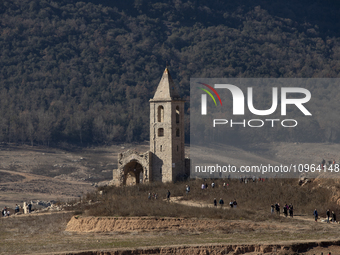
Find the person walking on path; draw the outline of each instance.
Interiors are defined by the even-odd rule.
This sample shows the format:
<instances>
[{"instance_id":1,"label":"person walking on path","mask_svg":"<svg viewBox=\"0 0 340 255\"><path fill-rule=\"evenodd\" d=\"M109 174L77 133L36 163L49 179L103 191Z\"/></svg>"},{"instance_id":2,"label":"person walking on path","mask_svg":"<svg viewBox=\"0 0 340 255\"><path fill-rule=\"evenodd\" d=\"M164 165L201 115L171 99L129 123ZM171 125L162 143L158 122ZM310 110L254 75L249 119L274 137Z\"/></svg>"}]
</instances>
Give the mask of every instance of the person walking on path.
<instances>
[{"instance_id":1,"label":"person walking on path","mask_svg":"<svg viewBox=\"0 0 340 255\"><path fill-rule=\"evenodd\" d=\"M220 198L219 203L221 207L222 208L224 204L224 202L222 198Z\"/></svg>"},{"instance_id":2,"label":"person walking on path","mask_svg":"<svg viewBox=\"0 0 340 255\"><path fill-rule=\"evenodd\" d=\"M32 205L31 201L28 205L28 212L31 213L32 211Z\"/></svg>"},{"instance_id":3,"label":"person walking on path","mask_svg":"<svg viewBox=\"0 0 340 255\"><path fill-rule=\"evenodd\" d=\"M1 213L2 213L2 216L5 217L6 217L7 211L7 210L6 206L5 206Z\"/></svg>"},{"instance_id":4,"label":"person walking on path","mask_svg":"<svg viewBox=\"0 0 340 255\"><path fill-rule=\"evenodd\" d=\"M330 212L328 208L326 212L327 219L327 223L331 223L329 221L330 216Z\"/></svg>"},{"instance_id":5,"label":"person walking on path","mask_svg":"<svg viewBox=\"0 0 340 255\"><path fill-rule=\"evenodd\" d=\"M293 217L293 205L291 205L293 204L289 205L289 214L292 219Z\"/></svg>"},{"instance_id":6,"label":"person walking on path","mask_svg":"<svg viewBox=\"0 0 340 255\"><path fill-rule=\"evenodd\" d=\"M168 203L170 200L170 196L171 194L169 190L167 192L167 199Z\"/></svg>"},{"instance_id":7,"label":"person walking on path","mask_svg":"<svg viewBox=\"0 0 340 255\"><path fill-rule=\"evenodd\" d=\"M274 212L274 204L271 204L271 214L275 213Z\"/></svg>"},{"instance_id":8,"label":"person walking on path","mask_svg":"<svg viewBox=\"0 0 340 255\"><path fill-rule=\"evenodd\" d=\"M214 202L212 203L214 203L214 207L217 207L217 202L216 198L214 198Z\"/></svg>"},{"instance_id":9,"label":"person walking on path","mask_svg":"<svg viewBox=\"0 0 340 255\"><path fill-rule=\"evenodd\" d=\"M287 212L288 208L287 209L288 205L286 204L285 204L283 210L284 216L287 217L288 215L288 210Z\"/></svg>"},{"instance_id":10,"label":"person walking on path","mask_svg":"<svg viewBox=\"0 0 340 255\"><path fill-rule=\"evenodd\" d=\"M188 185L186 185L186 192L187 196L190 191L190 186Z\"/></svg>"},{"instance_id":11,"label":"person walking on path","mask_svg":"<svg viewBox=\"0 0 340 255\"><path fill-rule=\"evenodd\" d=\"M233 201L231 200L229 204L231 209L232 207L233 209Z\"/></svg>"},{"instance_id":12,"label":"person walking on path","mask_svg":"<svg viewBox=\"0 0 340 255\"><path fill-rule=\"evenodd\" d=\"M335 223L336 223L336 213L335 215L334 211L332 211L332 222Z\"/></svg>"},{"instance_id":13,"label":"person walking on path","mask_svg":"<svg viewBox=\"0 0 340 255\"><path fill-rule=\"evenodd\" d=\"M315 218L315 222L317 222L318 216L318 214L317 209L315 209L313 214Z\"/></svg>"},{"instance_id":14,"label":"person walking on path","mask_svg":"<svg viewBox=\"0 0 340 255\"><path fill-rule=\"evenodd\" d=\"M276 203L275 206L276 211L277 215L280 215L280 207L279 203Z\"/></svg>"},{"instance_id":15,"label":"person walking on path","mask_svg":"<svg viewBox=\"0 0 340 255\"><path fill-rule=\"evenodd\" d=\"M235 198L233 202L233 207L236 208L237 208L237 202Z\"/></svg>"}]
</instances>

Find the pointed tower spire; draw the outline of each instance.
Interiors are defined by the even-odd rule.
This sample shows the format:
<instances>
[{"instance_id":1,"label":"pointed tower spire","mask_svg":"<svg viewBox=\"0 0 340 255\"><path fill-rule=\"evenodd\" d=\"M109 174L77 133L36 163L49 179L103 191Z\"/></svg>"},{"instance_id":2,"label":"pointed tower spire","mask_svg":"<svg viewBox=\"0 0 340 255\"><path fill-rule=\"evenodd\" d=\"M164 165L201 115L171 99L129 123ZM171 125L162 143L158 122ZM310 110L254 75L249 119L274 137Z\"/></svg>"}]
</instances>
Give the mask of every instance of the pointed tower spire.
<instances>
[{"instance_id":1,"label":"pointed tower spire","mask_svg":"<svg viewBox=\"0 0 340 255\"><path fill-rule=\"evenodd\" d=\"M169 72L168 68L166 67L164 71L163 75L158 86L154 96L153 99L180 99L180 97L178 93L174 83Z\"/></svg>"},{"instance_id":2,"label":"pointed tower spire","mask_svg":"<svg viewBox=\"0 0 340 255\"><path fill-rule=\"evenodd\" d=\"M173 81L170 75L168 68L165 68L164 72L158 86L153 99L149 100L150 104L150 153L151 151L150 163L152 170L149 175L152 180L166 182L175 181L178 176L183 176L186 170L185 166L184 125L184 108L185 100L181 99L176 89Z\"/></svg>"}]
</instances>

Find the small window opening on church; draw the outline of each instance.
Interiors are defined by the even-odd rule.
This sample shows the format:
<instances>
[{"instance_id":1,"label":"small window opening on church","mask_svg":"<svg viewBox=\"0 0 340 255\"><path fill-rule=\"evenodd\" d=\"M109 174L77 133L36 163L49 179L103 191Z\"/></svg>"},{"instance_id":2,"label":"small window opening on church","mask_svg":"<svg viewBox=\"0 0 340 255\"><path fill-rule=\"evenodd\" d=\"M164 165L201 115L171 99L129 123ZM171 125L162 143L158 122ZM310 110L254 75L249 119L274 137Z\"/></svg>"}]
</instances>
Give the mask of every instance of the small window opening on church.
<instances>
[{"instance_id":1,"label":"small window opening on church","mask_svg":"<svg viewBox=\"0 0 340 255\"><path fill-rule=\"evenodd\" d=\"M164 120L164 107L163 106L159 106L158 109L158 122L163 122Z\"/></svg>"},{"instance_id":2,"label":"small window opening on church","mask_svg":"<svg viewBox=\"0 0 340 255\"><path fill-rule=\"evenodd\" d=\"M180 115L179 106L176 106L176 123L179 123Z\"/></svg>"},{"instance_id":3,"label":"small window opening on church","mask_svg":"<svg viewBox=\"0 0 340 255\"><path fill-rule=\"evenodd\" d=\"M180 137L180 131L177 127L176 132L176 137Z\"/></svg>"},{"instance_id":4,"label":"small window opening on church","mask_svg":"<svg viewBox=\"0 0 340 255\"><path fill-rule=\"evenodd\" d=\"M160 145L160 150L162 153L162 145Z\"/></svg>"},{"instance_id":5,"label":"small window opening on church","mask_svg":"<svg viewBox=\"0 0 340 255\"><path fill-rule=\"evenodd\" d=\"M159 128L158 131L158 137L163 137L164 135L164 129L163 128Z\"/></svg>"},{"instance_id":6,"label":"small window opening on church","mask_svg":"<svg viewBox=\"0 0 340 255\"><path fill-rule=\"evenodd\" d=\"M177 153L179 148L177 144Z\"/></svg>"}]
</instances>

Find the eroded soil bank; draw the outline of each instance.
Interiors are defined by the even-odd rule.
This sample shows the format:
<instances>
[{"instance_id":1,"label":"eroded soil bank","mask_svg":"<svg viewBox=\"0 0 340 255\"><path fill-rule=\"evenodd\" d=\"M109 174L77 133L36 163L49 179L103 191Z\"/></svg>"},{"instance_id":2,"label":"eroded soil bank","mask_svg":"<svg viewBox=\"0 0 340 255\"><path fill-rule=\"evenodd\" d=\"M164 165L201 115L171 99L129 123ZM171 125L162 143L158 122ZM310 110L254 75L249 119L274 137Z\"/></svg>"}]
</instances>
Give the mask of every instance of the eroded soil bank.
<instances>
[{"instance_id":1,"label":"eroded soil bank","mask_svg":"<svg viewBox=\"0 0 340 255\"><path fill-rule=\"evenodd\" d=\"M187 254L208 254L212 255L223 254L234 254L232 255L245 254L252 255L259 254L273 254L281 255L285 254L289 255L298 254L322 254L320 253L327 254L326 252L332 251L332 254L339 254L340 250L340 240L336 241L312 242L290 244L284 244L262 245L258 244L254 245L206 245L202 246L196 245L161 247L140 248L132 249L122 249L95 251L70 252L64 253L58 253L58 255L127 255L150 254L178 254L182 255Z\"/></svg>"},{"instance_id":2,"label":"eroded soil bank","mask_svg":"<svg viewBox=\"0 0 340 255\"><path fill-rule=\"evenodd\" d=\"M70 232L85 233L106 233L110 232L113 236L130 233L137 233L140 235L151 233L166 233L180 234L189 232L195 234L217 232L225 233L223 236L234 235L241 232L246 233L250 233L255 232L261 235L261 231L268 229L274 233L283 229L289 233L304 231L305 223L299 227L294 224L275 224L268 222L236 221L231 221L207 219L194 219L159 217L91 217L73 216L67 225L66 231ZM261 241L262 244L228 244L182 245L154 246L138 248L129 248L98 250L77 252L57 253L64 255L111 255L150 254L245 254L251 255L260 254L277 254L281 255L286 254L304 254L308 255L332 252L332 254L340 254L340 240L324 241L307 241L299 240L282 242L273 240L269 241ZM322 224L323 226L336 227L338 225L329 225Z\"/></svg>"},{"instance_id":3,"label":"eroded soil bank","mask_svg":"<svg viewBox=\"0 0 340 255\"><path fill-rule=\"evenodd\" d=\"M191 219L181 218L159 217L83 217L73 216L66 226L66 231L73 232L136 232L134 231L143 232L182 231L198 232L215 231L238 232L249 231L249 230L253 231L258 228L262 228L270 223L261 222L261 224L249 221L229 221L209 219ZM272 230L277 227L270 225Z\"/></svg>"}]
</instances>

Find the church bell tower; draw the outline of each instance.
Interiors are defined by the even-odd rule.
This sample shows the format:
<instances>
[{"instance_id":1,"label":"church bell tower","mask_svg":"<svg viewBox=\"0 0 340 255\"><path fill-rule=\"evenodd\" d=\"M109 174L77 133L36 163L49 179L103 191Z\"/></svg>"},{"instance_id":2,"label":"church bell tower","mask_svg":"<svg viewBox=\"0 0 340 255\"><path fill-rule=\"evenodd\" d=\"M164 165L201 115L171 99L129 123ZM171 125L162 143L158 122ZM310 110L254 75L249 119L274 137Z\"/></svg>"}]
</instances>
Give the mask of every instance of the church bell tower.
<instances>
[{"instance_id":1,"label":"church bell tower","mask_svg":"<svg viewBox=\"0 0 340 255\"><path fill-rule=\"evenodd\" d=\"M168 182L175 181L177 177L185 173L184 135L184 100L180 98L169 72L168 68L165 68L163 75L154 96L150 101L150 150L152 154L152 180L157 181Z\"/></svg>"}]
</instances>

